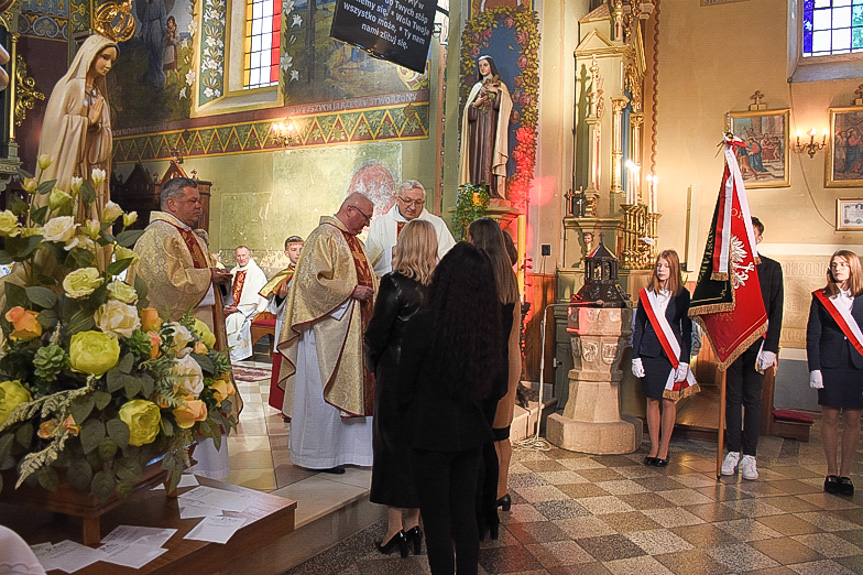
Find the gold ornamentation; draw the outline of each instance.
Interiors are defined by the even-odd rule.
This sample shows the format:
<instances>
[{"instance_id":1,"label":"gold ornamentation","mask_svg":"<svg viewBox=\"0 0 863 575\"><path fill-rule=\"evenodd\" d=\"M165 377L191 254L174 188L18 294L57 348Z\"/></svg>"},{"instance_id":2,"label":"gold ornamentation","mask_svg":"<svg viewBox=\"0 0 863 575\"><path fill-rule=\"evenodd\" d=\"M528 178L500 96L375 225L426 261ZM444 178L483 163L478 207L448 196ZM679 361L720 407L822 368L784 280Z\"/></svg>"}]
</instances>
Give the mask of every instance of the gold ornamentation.
<instances>
[{"instance_id":1,"label":"gold ornamentation","mask_svg":"<svg viewBox=\"0 0 863 575\"><path fill-rule=\"evenodd\" d=\"M15 85L16 93L14 115L14 121L16 126L21 126L26 117L27 110L32 110L35 104L36 100L45 100L45 95L36 88L36 83L33 78L28 76L28 67L23 57L19 54L16 60L16 67L15 71L16 81Z\"/></svg>"},{"instance_id":2,"label":"gold ornamentation","mask_svg":"<svg viewBox=\"0 0 863 575\"><path fill-rule=\"evenodd\" d=\"M111 2L103 4L96 9L93 18L93 28L100 34L117 42L122 42L131 39L135 31L135 21L131 11L131 2L128 0L121 5Z\"/></svg>"}]
</instances>

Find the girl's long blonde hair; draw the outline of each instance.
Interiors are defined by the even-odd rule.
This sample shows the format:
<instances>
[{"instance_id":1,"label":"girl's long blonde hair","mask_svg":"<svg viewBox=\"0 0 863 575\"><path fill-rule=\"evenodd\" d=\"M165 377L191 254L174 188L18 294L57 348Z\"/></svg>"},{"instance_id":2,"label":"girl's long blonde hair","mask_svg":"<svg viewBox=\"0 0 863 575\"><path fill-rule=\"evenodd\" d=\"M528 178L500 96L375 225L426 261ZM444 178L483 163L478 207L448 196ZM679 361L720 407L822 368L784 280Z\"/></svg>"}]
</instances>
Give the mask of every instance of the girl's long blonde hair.
<instances>
[{"instance_id":1,"label":"girl's long blonde hair","mask_svg":"<svg viewBox=\"0 0 863 575\"><path fill-rule=\"evenodd\" d=\"M423 285L429 285L437 261L438 243L437 235L433 225L427 221L415 219L407 223L398 236L393 264L394 270L409 278L413 279Z\"/></svg>"}]
</instances>

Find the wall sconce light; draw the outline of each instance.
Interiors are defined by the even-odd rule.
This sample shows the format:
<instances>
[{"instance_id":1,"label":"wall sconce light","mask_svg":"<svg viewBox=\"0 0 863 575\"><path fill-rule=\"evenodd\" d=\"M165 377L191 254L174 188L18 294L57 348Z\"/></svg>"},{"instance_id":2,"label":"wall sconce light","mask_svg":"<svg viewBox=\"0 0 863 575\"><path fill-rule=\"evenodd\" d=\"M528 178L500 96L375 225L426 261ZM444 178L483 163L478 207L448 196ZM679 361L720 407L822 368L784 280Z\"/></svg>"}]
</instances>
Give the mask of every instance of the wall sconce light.
<instances>
[{"instance_id":1,"label":"wall sconce light","mask_svg":"<svg viewBox=\"0 0 863 575\"><path fill-rule=\"evenodd\" d=\"M289 119L273 124L271 130L273 135L272 137L284 147L294 146L300 143L299 132L296 125L293 120Z\"/></svg>"},{"instance_id":2,"label":"wall sconce light","mask_svg":"<svg viewBox=\"0 0 863 575\"><path fill-rule=\"evenodd\" d=\"M820 143L815 141L816 130L813 128L808 132L809 136L809 142L801 143L801 133L797 131L797 139L795 149L798 153L806 152L812 158L814 158L815 153L823 149L826 145L828 131L825 128L822 135L822 140Z\"/></svg>"}]
</instances>

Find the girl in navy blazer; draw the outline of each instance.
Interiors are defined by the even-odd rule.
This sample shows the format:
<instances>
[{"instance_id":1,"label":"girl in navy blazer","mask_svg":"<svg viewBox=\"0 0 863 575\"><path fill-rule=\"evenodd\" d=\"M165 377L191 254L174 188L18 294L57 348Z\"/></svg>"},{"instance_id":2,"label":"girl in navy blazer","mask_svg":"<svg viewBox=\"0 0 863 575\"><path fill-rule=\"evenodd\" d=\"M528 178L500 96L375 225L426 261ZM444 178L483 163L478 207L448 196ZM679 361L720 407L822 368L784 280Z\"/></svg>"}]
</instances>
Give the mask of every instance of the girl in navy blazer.
<instances>
[{"instance_id":1,"label":"girl in navy blazer","mask_svg":"<svg viewBox=\"0 0 863 575\"><path fill-rule=\"evenodd\" d=\"M664 466L668 464L669 445L676 419L676 401L682 396L677 392L665 389L672 369L671 363L642 302L640 297L633 329L632 372L641 380L646 401L646 414L651 445L650 454L643 460L646 465ZM662 313L667 320L679 348L678 366L674 378L675 382L684 381L688 373L691 344L692 323L688 316L690 297L689 291L683 287L678 256L674 250L665 250L657 256L652 283L644 290L650 290L656 301L655 313ZM698 387L691 389L690 393L696 391Z\"/></svg>"},{"instance_id":2,"label":"girl in navy blazer","mask_svg":"<svg viewBox=\"0 0 863 575\"><path fill-rule=\"evenodd\" d=\"M863 409L863 356L859 350L863 342L858 342L851 328L863 325L863 274L858 256L850 250L839 250L832 255L827 275L827 286L813 293L807 328L807 355L811 387L818 390L818 401L822 409L822 441L827 463L827 477L824 484L824 492L853 496L854 489L850 474L860 434L860 422ZM837 458L840 412L842 416L842 441L841 458ZM850 322L845 321L840 310L850 310ZM846 324L844 330L840 323Z\"/></svg>"}]
</instances>

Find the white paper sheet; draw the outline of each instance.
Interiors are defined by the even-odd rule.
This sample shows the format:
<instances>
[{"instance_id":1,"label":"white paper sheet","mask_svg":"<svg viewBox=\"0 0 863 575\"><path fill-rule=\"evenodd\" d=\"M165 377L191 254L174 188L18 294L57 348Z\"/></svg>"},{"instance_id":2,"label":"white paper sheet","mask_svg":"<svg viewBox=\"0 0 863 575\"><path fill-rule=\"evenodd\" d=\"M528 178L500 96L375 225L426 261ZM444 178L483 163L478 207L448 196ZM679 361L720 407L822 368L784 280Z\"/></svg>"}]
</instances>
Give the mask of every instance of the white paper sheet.
<instances>
[{"instance_id":1,"label":"white paper sheet","mask_svg":"<svg viewBox=\"0 0 863 575\"><path fill-rule=\"evenodd\" d=\"M102 561L135 569L139 569L164 553L169 549L155 547L148 545L129 544L124 542L118 542L116 543L107 543L97 549L103 554Z\"/></svg>"},{"instance_id":2,"label":"white paper sheet","mask_svg":"<svg viewBox=\"0 0 863 575\"><path fill-rule=\"evenodd\" d=\"M192 501L197 503L198 505L216 508L227 511L244 512L252 503L252 498L242 493L214 488L205 486L199 486L180 495L178 498L184 501Z\"/></svg>"},{"instance_id":3,"label":"white paper sheet","mask_svg":"<svg viewBox=\"0 0 863 575\"><path fill-rule=\"evenodd\" d=\"M194 487L199 485L197 479L194 475L190 474L183 474L180 479L177 488ZM150 489L153 490L164 490L165 488L164 484L161 483Z\"/></svg>"},{"instance_id":4,"label":"white paper sheet","mask_svg":"<svg viewBox=\"0 0 863 575\"><path fill-rule=\"evenodd\" d=\"M217 517L211 516L204 519L183 538L185 539L220 543L225 544L234 534L238 530L245 524L246 520L242 518L224 517Z\"/></svg>"},{"instance_id":5,"label":"white paper sheet","mask_svg":"<svg viewBox=\"0 0 863 575\"><path fill-rule=\"evenodd\" d=\"M219 508L201 504L200 502L193 500L179 500L178 502L180 513L180 518L182 519L201 518L209 516L218 516L222 515L222 510Z\"/></svg>"},{"instance_id":6,"label":"white paper sheet","mask_svg":"<svg viewBox=\"0 0 863 575\"><path fill-rule=\"evenodd\" d=\"M45 570L59 569L67 573L73 573L102 559L102 555L99 551L69 540L65 540L48 548L40 548L37 557Z\"/></svg>"},{"instance_id":7,"label":"white paper sheet","mask_svg":"<svg viewBox=\"0 0 863 575\"><path fill-rule=\"evenodd\" d=\"M144 545L156 548L164 545L177 531L177 529L172 529L126 525L119 525L108 535L102 539L101 543L117 543L131 545Z\"/></svg>"}]
</instances>

